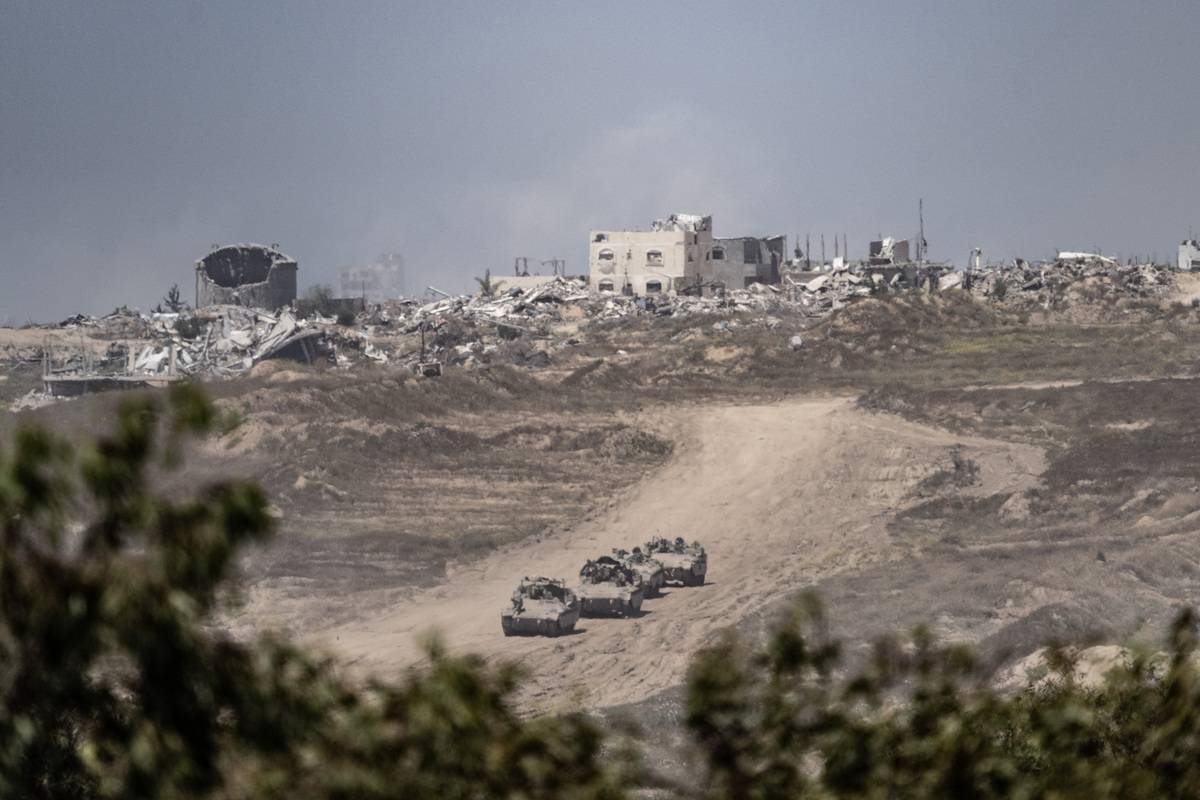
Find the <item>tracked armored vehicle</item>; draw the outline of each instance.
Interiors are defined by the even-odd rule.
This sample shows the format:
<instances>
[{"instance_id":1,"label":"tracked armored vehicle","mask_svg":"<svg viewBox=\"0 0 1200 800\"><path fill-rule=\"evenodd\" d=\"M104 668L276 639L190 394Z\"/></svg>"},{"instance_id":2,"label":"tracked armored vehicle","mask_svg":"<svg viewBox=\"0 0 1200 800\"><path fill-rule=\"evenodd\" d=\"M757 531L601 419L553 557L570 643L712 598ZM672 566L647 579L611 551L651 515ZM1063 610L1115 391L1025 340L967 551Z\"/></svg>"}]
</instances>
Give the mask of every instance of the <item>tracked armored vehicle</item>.
<instances>
[{"instance_id":1,"label":"tracked armored vehicle","mask_svg":"<svg viewBox=\"0 0 1200 800\"><path fill-rule=\"evenodd\" d=\"M511 604L501 612L502 629L505 636L520 635L538 635L555 636L571 632L580 616L581 609L578 597L563 581L541 577L530 578L526 577L519 585L512 597Z\"/></svg>"},{"instance_id":2,"label":"tracked armored vehicle","mask_svg":"<svg viewBox=\"0 0 1200 800\"><path fill-rule=\"evenodd\" d=\"M580 571L581 585L579 591L583 616L633 616L640 612L644 591L641 578L636 572L609 555L588 561Z\"/></svg>"},{"instance_id":3,"label":"tracked armored vehicle","mask_svg":"<svg viewBox=\"0 0 1200 800\"><path fill-rule=\"evenodd\" d=\"M655 537L647 543L645 549L649 556L663 563L666 582L679 584L683 586L700 586L704 584L707 570L707 560L704 548L697 542L687 544L681 536L673 540L660 537Z\"/></svg>"},{"instance_id":4,"label":"tracked armored vehicle","mask_svg":"<svg viewBox=\"0 0 1200 800\"><path fill-rule=\"evenodd\" d=\"M665 582L665 571L661 562L643 552L641 548L635 546L632 552L621 549L613 549L614 558L637 573L641 577L644 590L644 596L648 598L659 597L661 588Z\"/></svg>"}]
</instances>

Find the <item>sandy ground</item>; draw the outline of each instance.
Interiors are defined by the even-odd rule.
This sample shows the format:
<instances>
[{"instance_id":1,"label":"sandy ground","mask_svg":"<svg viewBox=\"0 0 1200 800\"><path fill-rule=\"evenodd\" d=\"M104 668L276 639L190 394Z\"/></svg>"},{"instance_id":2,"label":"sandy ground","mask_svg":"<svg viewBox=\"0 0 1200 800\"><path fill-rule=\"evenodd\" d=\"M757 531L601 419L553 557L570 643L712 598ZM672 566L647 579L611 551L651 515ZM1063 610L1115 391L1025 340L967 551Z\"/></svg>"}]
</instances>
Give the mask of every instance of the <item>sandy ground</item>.
<instances>
[{"instance_id":1,"label":"sandy ground","mask_svg":"<svg viewBox=\"0 0 1200 800\"><path fill-rule=\"evenodd\" d=\"M961 436L856 409L850 399L799 400L772 405L703 407L684 411L681 439L670 463L569 531L500 550L478 562L452 568L445 583L383 613L324 631L317 641L349 658L358 668L388 676L421 660L421 634L436 629L452 649L520 662L530 673L519 700L534 709L598 708L642 699L682 681L691 656L721 630L827 576L901 556L901 546L891 541L885 527L892 514L914 501L913 490L920 480L949 463L949 450L956 445L980 466L981 482L968 491L983 493L1028 488L1043 468L1042 453L1034 448ZM654 534L701 540L709 552L709 582L703 588L670 588L666 597L647 601L639 619L583 619L572 636L557 638L503 637L498 617L521 576L542 574L574 580L584 559L643 542Z\"/></svg>"},{"instance_id":2,"label":"sandy ground","mask_svg":"<svg viewBox=\"0 0 1200 800\"><path fill-rule=\"evenodd\" d=\"M1194 301L1200 300L1200 274L1186 273L1177 273L1174 285L1164 304L1176 302L1190 304Z\"/></svg>"}]
</instances>

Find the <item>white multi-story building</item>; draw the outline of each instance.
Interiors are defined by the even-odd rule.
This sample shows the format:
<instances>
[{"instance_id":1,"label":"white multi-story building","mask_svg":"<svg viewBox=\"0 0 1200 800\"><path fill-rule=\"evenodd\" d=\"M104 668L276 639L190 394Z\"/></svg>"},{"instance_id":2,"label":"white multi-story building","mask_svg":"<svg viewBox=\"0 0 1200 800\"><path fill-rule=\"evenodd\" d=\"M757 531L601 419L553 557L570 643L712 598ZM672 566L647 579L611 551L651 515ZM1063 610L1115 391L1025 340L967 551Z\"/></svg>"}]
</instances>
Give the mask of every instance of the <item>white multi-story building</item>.
<instances>
[{"instance_id":1,"label":"white multi-story building","mask_svg":"<svg viewBox=\"0 0 1200 800\"><path fill-rule=\"evenodd\" d=\"M745 237L718 239L713 238L711 216L676 214L654 222L649 230L593 230L589 235L588 280L590 289L638 295L681 292L686 289L700 293L744 288L755 282L767 284L778 283L786 248L785 236L767 238Z\"/></svg>"},{"instance_id":2,"label":"white multi-story building","mask_svg":"<svg viewBox=\"0 0 1200 800\"><path fill-rule=\"evenodd\" d=\"M676 214L654 222L649 230L594 230L589 233L588 280L592 290L642 295L677 292L688 286L701 283L701 267L712 246L712 217Z\"/></svg>"}]
</instances>

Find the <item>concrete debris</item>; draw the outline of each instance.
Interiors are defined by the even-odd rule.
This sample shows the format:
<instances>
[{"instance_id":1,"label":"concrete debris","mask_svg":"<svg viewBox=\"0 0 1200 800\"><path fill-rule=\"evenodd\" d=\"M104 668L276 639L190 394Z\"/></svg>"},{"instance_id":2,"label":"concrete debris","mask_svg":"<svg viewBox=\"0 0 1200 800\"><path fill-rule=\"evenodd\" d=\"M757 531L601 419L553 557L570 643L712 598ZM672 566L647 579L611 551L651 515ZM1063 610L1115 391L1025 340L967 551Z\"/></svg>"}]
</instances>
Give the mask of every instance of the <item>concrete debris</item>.
<instances>
[{"instance_id":1,"label":"concrete debris","mask_svg":"<svg viewBox=\"0 0 1200 800\"><path fill-rule=\"evenodd\" d=\"M1016 309L1033 307L1050 308L1068 298L1090 302L1128 298L1150 298L1167 294L1174 283L1175 273L1170 267L1150 264L1119 264L1111 258L1085 253L1062 253L1057 260L1032 264L1020 259L1009 265L967 272L957 276L962 286L976 296L996 304Z\"/></svg>"},{"instance_id":2,"label":"concrete debris","mask_svg":"<svg viewBox=\"0 0 1200 800\"><path fill-rule=\"evenodd\" d=\"M103 317L75 315L52 327L79 331L80 351L71 354L65 346L26 347L8 355L26 363L42 362L46 394L64 396L109 389L153 386L187 377L230 377L242 374L266 359L287 358L310 364L321 361L338 368L394 364L425 377L437 377L445 367L466 369L501 362L536 370L554 366L565 350L585 343L581 325L642 317L714 316L713 332L730 335L741 324L762 324L769 330L781 328L783 318L819 318L867 296L901 290L938 291L961 289L987 301L1012 308L1055 307L1063 299L1147 298L1165 294L1173 286L1175 272L1171 268L1146 264L1123 266L1104 256L1069 251L1053 261L1034 264L1019 259L1011 265L956 272L943 265L924 263L842 266L817 273L785 268L778 286L757 283L704 296L686 291L639 296L591 291L584 280L560 276L523 287L502 287L491 294L453 295L431 288L432 300L405 299L386 301L356 314L352 325L317 313L302 318L289 305L274 311L228 304L178 312L144 314L124 306ZM790 350L803 349L805 340L796 334L787 339ZM688 226L694 220L676 216L662 223ZM734 319L731 315L749 312L757 319Z\"/></svg>"}]
</instances>

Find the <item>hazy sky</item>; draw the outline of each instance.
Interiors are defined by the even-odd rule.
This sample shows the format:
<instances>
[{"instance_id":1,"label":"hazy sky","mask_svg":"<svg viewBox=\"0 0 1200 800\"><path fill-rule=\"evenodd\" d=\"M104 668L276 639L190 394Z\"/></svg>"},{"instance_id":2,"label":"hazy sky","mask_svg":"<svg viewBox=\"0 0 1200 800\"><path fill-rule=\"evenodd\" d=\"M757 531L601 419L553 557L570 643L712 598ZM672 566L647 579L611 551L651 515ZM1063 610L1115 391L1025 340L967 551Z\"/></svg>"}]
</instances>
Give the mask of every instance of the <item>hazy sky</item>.
<instances>
[{"instance_id":1,"label":"hazy sky","mask_svg":"<svg viewBox=\"0 0 1200 800\"><path fill-rule=\"evenodd\" d=\"M473 274L510 272L514 255L567 258L569 268L584 268L589 227L640 227L670 211L713 213L716 235L846 232L855 258L876 233L908 236L915 232L917 197L924 197L930 256L962 262L974 244L992 258L1051 256L1055 248L1167 255L1200 219L1200 6L1195 2L943 2L631 3L581 2L154 2L0 0L0 323L105 312L124 302L147 309L175 282L192 298L194 262L215 242L277 242L300 263L300 285L334 281L336 267L396 249L408 258L411 286L465 289Z\"/></svg>"}]
</instances>

